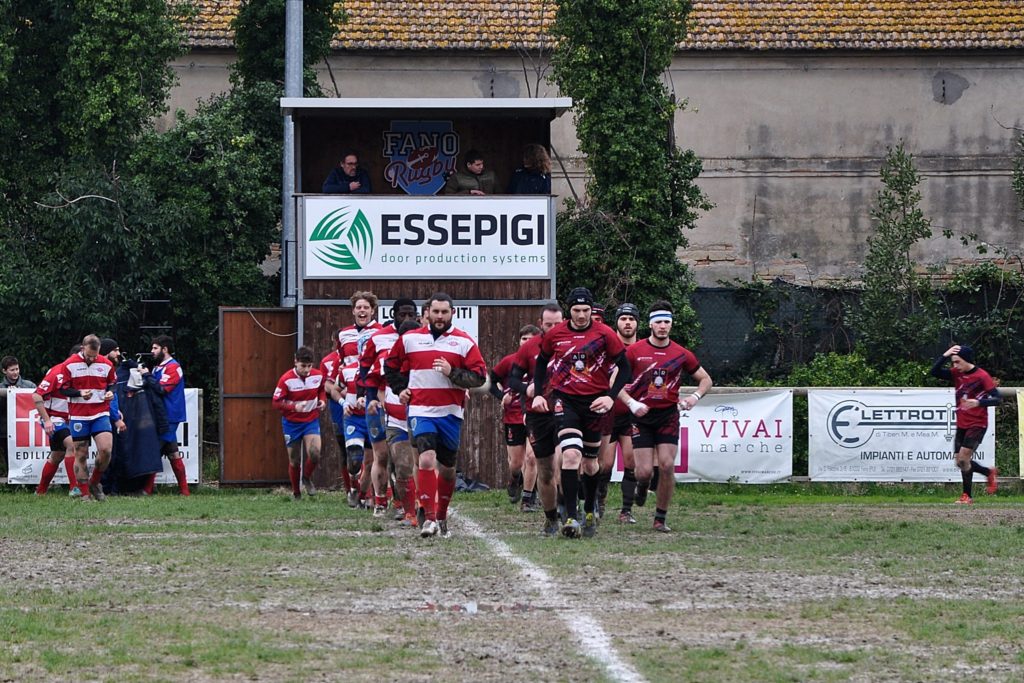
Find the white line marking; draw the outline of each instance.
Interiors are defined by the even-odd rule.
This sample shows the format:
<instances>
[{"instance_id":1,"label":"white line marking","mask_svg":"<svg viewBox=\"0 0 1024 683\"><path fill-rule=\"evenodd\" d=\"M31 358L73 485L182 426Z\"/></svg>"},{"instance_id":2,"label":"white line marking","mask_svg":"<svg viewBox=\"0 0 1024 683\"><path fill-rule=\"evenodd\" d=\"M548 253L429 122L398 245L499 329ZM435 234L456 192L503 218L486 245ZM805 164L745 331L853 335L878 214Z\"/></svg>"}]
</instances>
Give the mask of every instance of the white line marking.
<instances>
[{"instance_id":1,"label":"white line marking","mask_svg":"<svg viewBox=\"0 0 1024 683\"><path fill-rule=\"evenodd\" d=\"M565 609L558 609L559 616L574 633L582 646L585 654L603 666L612 680L624 683L645 683L643 676L617 654L608 635L596 620L587 612L583 611L579 605L567 604ZM484 541L496 555L516 566L529 583L531 588L541 593L553 593L557 590L554 582L544 569L526 559L515 554L506 543L490 535L477 523L465 515L459 513L458 518L462 526L472 535Z\"/></svg>"}]
</instances>

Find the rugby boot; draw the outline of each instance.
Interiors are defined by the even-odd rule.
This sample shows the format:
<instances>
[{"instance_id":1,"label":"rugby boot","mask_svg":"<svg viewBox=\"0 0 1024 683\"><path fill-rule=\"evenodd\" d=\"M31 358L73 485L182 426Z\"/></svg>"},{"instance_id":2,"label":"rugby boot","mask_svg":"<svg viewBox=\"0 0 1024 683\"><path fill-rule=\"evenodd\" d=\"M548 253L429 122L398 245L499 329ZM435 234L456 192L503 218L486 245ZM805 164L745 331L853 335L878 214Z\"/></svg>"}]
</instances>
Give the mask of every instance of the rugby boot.
<instances>
[{"instance_id":1,"label":"rugby boot","mask_svg":"<svg viewBox=\"0 0 1024 683\"><path fill-rule=\"evenodd\" d=\"M433 520L428 520L422 527L420 533L421 537L426 538L437 535L439 531L439 527L437 522Z\"/></svg>"},{"instance_id":2,"label":"rugby boot","mask_svg":"<svg viewBox=\"0 0 1024 683\"><path fill-rule=\"evenodd\" d=\"M673 530L662 520L655 520L653 526L653 530L660 533L669 533Z\"/></svg>"},{"instance_id":3,"label":"rugby boot","mask_svg":"<svg viewBox=\"0 0 1024 683\"><path fill-rule=\"evenodd\" d=\"M596 535L597 527L597 520L594 513L587 513L585 517L582 529L582 536L585 538L592 538Z\"/></svg>"}]
</instances>

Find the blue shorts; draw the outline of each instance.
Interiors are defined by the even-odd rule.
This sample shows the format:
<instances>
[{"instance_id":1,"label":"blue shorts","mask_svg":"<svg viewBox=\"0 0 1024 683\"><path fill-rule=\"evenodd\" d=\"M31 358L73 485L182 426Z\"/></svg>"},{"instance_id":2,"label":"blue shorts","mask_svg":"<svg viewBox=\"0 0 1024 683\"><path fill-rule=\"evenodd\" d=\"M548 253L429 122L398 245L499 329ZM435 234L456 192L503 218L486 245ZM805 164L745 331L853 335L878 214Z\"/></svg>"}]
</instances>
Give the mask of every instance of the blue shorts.
<instances>
[{"instance_id":1,"label":"blue shorts","mask_svg":"<svg viewBox=\"0 0 1024 683\"><path fill-rule=\"evenodd\" d=\"M434 433L438 434L438 441L454 453L458 450L460 442L462 419L455 416L450 415L442 417L428 417L418 416L409 418L408 422L413 439L424 434Z\"/></svg>"},{"instance_id":2,"label":"blue shorts","mask_svg":"<svg viewBox=\"0 0 1024 683\"><path fill-rule=\"evenodd\" d=\"M365 416L361 415L351 415L344 418L344 437L346 446L351 445L368 445L369 436Z\"/></svg>"},{"instance_id":3,"label":"blue shorts","mask_svg":"<svg viewBox=\"0 0 1024 683\"><path fill-rule=\"evenodd\" d=\"M343 406L336 401L329 401L329 406L331 419L335 426L337 434L343 433L344 415Z\"/></svg>"},{"instance_id":4,"label":"blue shorts","mask_svg":"<svg viewBox=\"0 0 1024 683\"><path fill-rule=\"evenodd\" d=\"M69 425L72 436L75 441L87 441L94 435L106 432L111 434L113 431L109 416L106 415L91 419L70 418Z\"/></svg>"},{"instance_id":5,"label":"blue shorts","mask_svg":"<svg viewBox=\"0 0 1024 683\"><path fill-rule=\"evenodd\" d=\"M298 422L292 421L282 418L282 426L284 435L285 445L290 446L307 435L320 435L320 429L319 420L314 420L307 422Z\"/></svg>"},{"instance_id":6,"label":"blue shorts","mask_svg":"<svg viewBox=\"0 0 1024 683\"><path fill-rule=\"evenodd\" d=\"M370 440L376 444L386 439L386 426L384 421L387 417L382 404L378 409L377 415L371 415L368 411L366 415L366 424Z\"/></svg>"},{"instance_id":7,"label":"blue shorts","mask_svg":"<svg viewBox=\"0 0 1024 683\"><path fill-rule=\"evenodd\" d=\"M168 431L159 435L160 440L166 443L172 443L177 444L177 431L180 423L170 422L169 425Z\"/></svg>"}]
</instances>

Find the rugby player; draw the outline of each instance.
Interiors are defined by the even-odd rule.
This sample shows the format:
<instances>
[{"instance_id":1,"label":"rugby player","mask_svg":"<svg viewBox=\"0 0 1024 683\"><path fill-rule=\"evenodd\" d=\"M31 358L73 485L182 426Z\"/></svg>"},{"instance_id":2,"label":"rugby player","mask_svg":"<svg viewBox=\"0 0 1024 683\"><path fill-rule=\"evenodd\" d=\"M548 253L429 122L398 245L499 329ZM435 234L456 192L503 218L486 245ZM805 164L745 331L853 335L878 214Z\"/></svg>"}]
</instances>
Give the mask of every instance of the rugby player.
<instances>
[{"instance_id":1,"label":"rugby player","mask_svg":"<svg viewBox=\"0 0 1024 683\"><path fill-rule=\"evenodd\" d=\"M559 531L558 492L555 471L560 469L560 457L556 441L557 427L554 415L549 408L554 403L549 393L540 394L548 398L543 409L534 408L533 401L535 388L533 383L542 337L538 335L533 337L519 347L508 379L510 388L525 397L525 423L538 470L537 486L545 518L542 534L546 536L557 536ZM543 307L540 320L541 336L563 322L562 308L552 302ZM548 393L549 385L544 391Z\"/></svg>"},{"instance_id":2,"label":"rugby player","mask_svg":"<svg viewBox=\"0 0 1024 683\"><path fill-rule=\"evenodd\" d=\"M378 299L374 293L367 291L355 291L350 298L353 320L353 324L340 329L337 336L337 347L341 360L338 370L340 377L345 367L353 363L358 375L358 361L360 349L360 340L364 341L380 327L376 319ZM347 462L347 454L357 452L347 447L342 450L342 468L349 473L347 485L347 502L351 508L361 505L361 490L365 492L370 484L369 469L363 477L361 470L364 460L363 450L359 450L356 463ZM346 398L347 405L358 405L361 420L365 423L365 414L362 410L365 401L359 401L358 387L354 388L351 404ZM355 485L352 476L359 476L359 484ZM354 428L360 432L365 431L365 426ZM345 381L334 383L346 386ZM346 441L349 441L346 426ZM353 424L357 421L352 419L349 423Z\"/></svg>"},{"instance_id":3,"label":"rugby player","mask_svg":"<svg viewBox=\"0 0 1024 683\"><path fill-rule=\"evenodd\" d=\"M636 520L631 513L637 487L632 440L633 423L631 411L620 401L616 401L613 411L614 421L608 448L602 451L601 472L601 489L599 493L599 511L604 515L604 501L615 461L615 447L617 444L623 455L622 504L618 519L620 523L636 524ZM636 342L640 315L639 309L634 303L623 303L617 309L615 315L615 329L620 340L627 349Z\"/></svg>"},{"instance_id":4,"label":"rugby player","mask_svg":"<svg viewBox=\"0 0 1024 683\"><path fill-rule=\"evenodd\" d=\"M350 507L366 508L371 506L372 492L372 473L373 451L370 444L365 409L365 397L358 396L358 385L359 364L357 359L342 366L339 379L346 386L343 408L343 418L346 454L345 458L353 487L348 491L347 502Z\"/></svg>"},{"instance_id":5,"label":"rugby player","mask_svg":"<svg viewBox=\"0 0 1024 683\"><path fill-rule=\"evenodd\" d=\"M151 352L155 365L152 371L147 367L143 366L139 368L145 387L162 398L167 412L168 431L159 435L161 442L161 454L167 458L179 488L180 496L190 496L184 461L180 452L177 436L178 425L187 420L184 377L180 363L172 355L174 341L169 335L160 335L152 340ZM144 489L149 494L153 493L156 476L155 472L150 478ZM304 475L308 477L312 470L308 468Z\"/></svg>"},{"instance_id":6,"label":"rugby player","mask_svg":"<svg viewBox=\"0 0 1024 683\"><path fill-rule=\"evenodd\" d=\"M593 298L588 288L576 288L569 295L570 318L543 335L535 369L533 406L541 411L549 404L543 393L549 374L548 362L553 362L550 371L551 387L562 455L561 480L565 510L569 516L562 528L563 535L571 538L595 536L597 521L595 514L599 452L603 439L601 431L603 416L614 406L614 399L630 379L630 369L625 357L625 347L608 325L594 323L591 317ZM583 526L576 520L577 498L581 483L583 488L585 517ZM613 383L609 378L616 366L618 370Z\"/></svg>"},{"instance_id":7,"label":"rugby player","mask_svg":"<svg viewBox=\"0 0 1024 683\"><path fill-rule=\"evenodd\" d=\"M68 398L69 426L74 443L75 473L82 500L104 501L105 497L100 480L110 461L113 440L110 416L110 403L114 395L112 390L116 384L116 372L112 363L100 354L101 340L95 335L90 334L83 339L81 350L64 361L65 377L60 392ZM97 451L94 471L90 477L88 469L88 447L91 439Z\"/></svg>"},{"instance_id":8,"label":"rugby player","mask_svg":"<svg viewBox=\"0 0 1024 683\"><path fill-rule=\"evenodd\" d=\"M351 488L351 479L347 466L344 431L344 415L343 408L346 389L339 379L340 375L341 358L339 349L336 344L336 348L322 358L319 368L324 377L325 395L329 402L329 410L332 424L334 428L335 438L339 448L341 464L341 473L344 489L347 495ZM309 495L315 494L315 490L310 479L310 489L306 490Z\"/></svg>"},{"instance_id":9,"label":"rugby player","mask_svg":"<svg viewBox=\"0 0 1024 683\"><path fill-rule=\"evenodd\" d=\"M401 501L401 509L404 516L400 523L404 526L416 528L420 526L416 504L416 485L414 475L416 460L409 438L407 418L407 406L385 381L385 392L383 406L387 416L387 440L391 453L395 472L394 493ZM398 327L399 337L421 327L417 319L403 321ZM376 372L383 372L383 364L376 366ZM404 363L402 371L408 373L408 364Z\"/></svg>"},{"instance_id":10,"label":"rugby player","mask_svg":"<svg viewBox=\"0 0 1024 683\"><path fill-rule=\"evenodd\" d=\"M282 414L282 427L289 460L289 478L291 483L293 499L297 500L301 498L300 481L303 477L302 467L311 472L319 460L321 446L319 416L326 406L324 378L322 372L313 366L315 362L312 350L305 346L298 348L294 356L294 367L283 374L277 383L271 404ZM301 458L303 447L308 457L303 465Z\"/></svg>"},{"instance_id":11,"label":"rugby player","mask_svg":"<svg viewBox=\"0 0 1024 683\"><path fill-rule=\"evenodd\" d=\"M37 496L45 494L62 461L69 481L69 494L72 498L82 495L74 471L74 443L69 429L68 399L58 391L64 383L65 371L63 363L59 363L49 369L43 379L33 393L33 401L50 443L51 452L43 466L40 481L35 492ZM79 352L81 345L76 344L68 354L72 355Z\"/></svg>"},{"instance_id":12,"label":"rugby player","mask_svg":"<svg viewBox=\"0 0 1024 683\"><path fill-rule=\"evenodd\" d=\"M503 429L505 436L510 477L507 487L510 503L514 504L522 500L521 510L526 511L535 511L534 502L537 473L535 457L527 444L527 434L521 394L512 390L509 384L509 376L517 354L513 353L504 357L490 372L491 383L490 393L501 402L503 418ZM526 325L519 330L519 347L532 338L540 334L540 329L533 325Z\"/></svg>"},{"instance_id":13,"label":"rugby player","mask_svg":"<svg viewBox=\"0 0 1024 683\"><path fill-rule=\"evenodd\" d=\"M669 338L672 326L673 309L669 301L659 300L652 305L649 312L650 337L630 346L626 353L633 377L631 383L617 395L634 415L633 445L637 480L642 483L649 482L652 472L652 461L656 458L662 473L656 492L656 508L653 526L655 531L667 533L671 531L666 522L667 512L675 486L673 473L679 440L679 409L690 410L712 386L712 380L693 353ZM689 395L680 396L681 381L684 371L699 383L697 389Z\"/></svg>"},{"instance_id":14,"label":"rugby player","mask_svg":"<svg viewBox=\"0 0 1024 683\"><path fill-rule=\"evenodd\" d=\"M414 446L419 454L417 485L418 497L425 514L425 521L421 529L422 538L437 535L448 538L447 510L455 488L457 452L460 442L466 390L481 386L486 380L487 368L477 345L467 333L452 327L453 301L446 293L436 293L428 301L427 326L407 333L396 342L385 363L385 375L388 384L401 395L408 390L408 417ZM403 372L403 365L407 362L407 370Z\"/></svg>"},{"instance_id":15,"label":"rugby player","mask_svg":"<svg viewBox=\"0 0 1024 683\"><path fill-rule=\"evenodd\" d=\"M983 438L988 426L988 407L998 405L1001 401L995 381L988 373L974 363L974 350L967 345L954 345L936 359L931 370L932 376L953 381L955 387L957 428L953 446L955 462L962 475L962 494L956 503L966 505L972 504L973 473L978 472L987 478L987 494L994 494L997 490L998 471L995 467L989 468L973 460L974 453ZM951 363L951 368L944 367L948 359Z\"/></svg>"},{"instance_id":16,"label":"rugby player","mask_svg":"<svg viewBox=\"0 0 1024 683\"><path fill-rule=\"evenodd\" d=\"M389 457L386 428L387 417L380 401L380 391L386 384L382 370L382 364L399 337L397 327L406 321L416 321L418 308L412 298L400 297L394 303L394 321L370 334L360 352L359 367L360 380L359 387L364 393L367 430L373 453L371 476L374 493L374 517L384 517L387 509L387 490L389 482ZM404 510L396 510L396 519L404 519Z\"/></svg>"}]
</instances>

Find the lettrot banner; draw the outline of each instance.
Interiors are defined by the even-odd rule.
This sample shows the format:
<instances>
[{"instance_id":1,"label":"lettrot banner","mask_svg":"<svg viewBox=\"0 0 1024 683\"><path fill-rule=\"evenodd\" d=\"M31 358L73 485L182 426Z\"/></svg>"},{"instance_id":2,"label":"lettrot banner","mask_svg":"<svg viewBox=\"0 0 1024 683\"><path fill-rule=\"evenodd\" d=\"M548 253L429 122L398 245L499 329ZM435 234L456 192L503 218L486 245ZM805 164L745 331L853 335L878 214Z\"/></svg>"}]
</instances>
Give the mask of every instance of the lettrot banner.
<instances>
[{"instance_id":1,"label":"lettrot banner","mask_svg":"<svg viewBox=\"0 0 1024 683\"><path fill-rule=\"evenodd\" d=\"M960 482L961 475L954 462L953 445L956 429L955 392L951 389L838 390L809 390L809 478L818 481L880 481ZM975 460L989 468L995 465L994 408L988 408L989 427L981 444L975 453ZM975 474L975 481L984 481L984 477Z\"/></svg>"},{"instance_id":2,"label":"lettrot banner","mask_svg":"<svg viewBox=\"0 0 1024 683\"><path fill-rule=\"evenodd\" d=\"M43 465L50 453L50 445L32 398L33 391L29 389L7 390L7 411L8 483L38 485ZM179 425L177 436L180 451L185 461L187 481L193 483L199 482L201 435L199 413L200 393L199 389L185 389L187 422ZM158 484L172 484L176 482L168 461L163 458L164 469L156 478ZM67 484L67 477L62 465L54 477L53 484ZM89 466L93 467L95 460L95 449L90 445Z\"/></svg>"},{"instance_id":3,"label":"lettrot banner","mask_svg":"<svg viewBox=\"0 0 1024 683\"><path fill-rule=\"evenodd\" d=\"M771 391L728 394L711 394L705 397L690 411L680 412L680 440L675 462L675 479L680 482L713 482L772 483L786 480L792 476L792 449L793 439L792 390L773 390ZM621 481L624 466L621 451L618 449L613 481Z\"/></svg>"},{"instance_id":4,"label":"lettrot banner","mask_svg":"<svg viewBox=\"0 0 1024 683\"><path fill-rule=\"evenodd\" d=\"M551 197L488 197L472 198L323 196L301 198L303 268L306 279L371 278L407 279L412 278L437 278L454 279L549 278L553 270L554 231Z\"/></svg>"}]
</instances>

